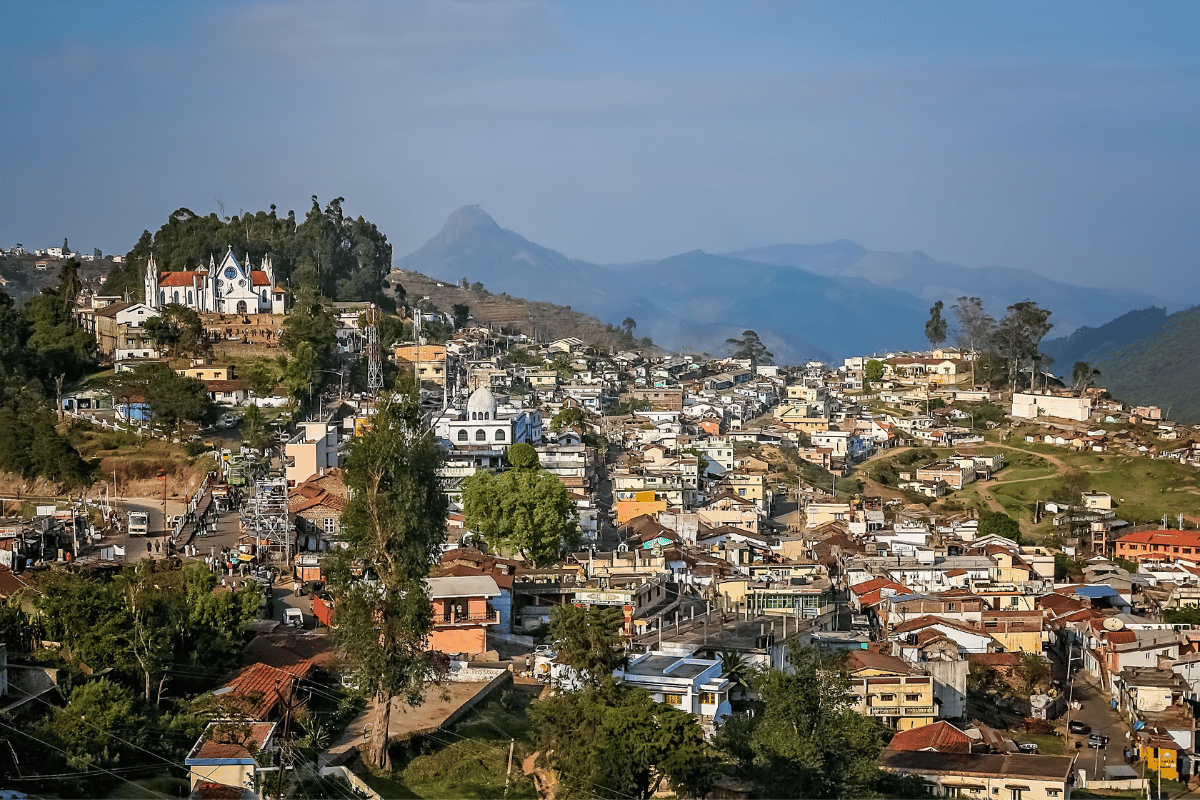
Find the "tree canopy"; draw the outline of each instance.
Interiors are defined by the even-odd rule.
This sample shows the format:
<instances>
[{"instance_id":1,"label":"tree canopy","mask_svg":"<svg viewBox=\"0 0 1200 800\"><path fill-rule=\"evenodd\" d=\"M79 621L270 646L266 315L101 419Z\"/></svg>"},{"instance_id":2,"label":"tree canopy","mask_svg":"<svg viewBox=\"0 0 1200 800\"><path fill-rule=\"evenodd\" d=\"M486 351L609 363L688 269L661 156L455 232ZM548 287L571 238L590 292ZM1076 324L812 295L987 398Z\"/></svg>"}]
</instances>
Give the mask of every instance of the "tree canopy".
<instances>
[{"instance_id":1,"label":"tree canopy","mask_svg":"<svg viewBox=\"0 0 1200 800\"><path fill-rule=\"evenodd\" d=\"M498 476L480 470L462 482L463 509L467 528L479 534L492 547L511 547L536 566L545 566L555 562L563 551L575 548L580 544L575 508L564 485L551 473L537 469L537 462L521 456L519 449L516 457L522 465ZM514 457L511 451L519 446L515 444L510 450L510 463Z\"/></svg>"},{"instance_id":2,"label":"tree canopy","mask_svg":"<svg viewBox=\"0 0 1200 800\"><path fill-rule=\"evenodd\" d=\"M280 218L274 209L224 218L215 212L202 216L186 208L177 209L153 235L145 230L122 264L116 264L106 279L104 291L143 299L143 275L152 252L160 271L190 270L209 263L210 257L220 257L231 245L239 259L246 258L255 266L268 254L279 280L289 283L294 292L306 287L341 301L372 301L393 311L396 304L383 294L384 281L391 268L392 248L385 235L363 217L352 218L343 212L344 197L335 198L323 208L314 194L311 208L299 224L293 211Z\"/></svg>"},{"instance_id":3,"label":"tree canopy","mask_svg":"<svg viewBox=\"0 0 1200 800\"><path fill-rule=\"evenodd\" d=\"M1021 540L1020 526L1018 521L1004 513L984 510L980 512L977 536L982 537L990 535L995 535L1010 539L1020 544Z\"/></svg>"},{"instance_id":4,"label":"tree canopy","mask_svg":"<svg viewBox=\"0 0 1200 800\"><path fill-rule=\"evenodd\" d=\"M931 348L936 348L947 339L947 321L943 318L942 313L944 306L944 302L938 299L930 310L930 318L927 322L925 328L925 334L930 344Z\"/></svg>"},{"instance_id":5,"label":"tree canopy","mask_svg":"<svg viewBox=\"0 0 1200 800\"><path fill-rule=\"evenodd\" d=\"M198 313L184 305L173 303L163 306L157 317L152 317L144 323L145 332L166 357L191 356L198 355L203 347L203 326Z\"/></svg>"},{"instance_id":6,"label":"tree canopy","mask_svg":"<svg viewBox=\"0 0 1200 800\"><path fill-rule=\"evenodd\" d=\"M773 354L769 351L756 332L752 330L745 330L741 338L730 338L725 341L731 346L731 357L738 359L750 359L752 372L759 364L772 364Z\"/></svg>"},{"instance_id":7,"label":"tree canopy","mask_svg":"<svg viewBox=\"0 0 1200 800\"><path fill-rule=\"evenodd\" d=\"M388 768L388 723L394 698L412 706L422 701L427 681L433 676L434 663L425 645L432 623L432 604L425 580L444 539L448 502L438 482L442 453L431 433L419 434L419 407L414 395L381 406L365 433L352 443L343 472L352 498L342 518L343 549L334 550L328 566L337 624L332 637L337 648L374 695L376 715L367 758L379 769Z\"/></svg>"},{"instance_id":8,"label":"tree canopy","mask_svg":"<svg viewBox=\"0 0 1200 800\"><path fill-rule=\"evenodd\" d=\"M876 766L887 731L878 718L859 714L844 665L845 654L792 645L787 649L788 671L773 670L757 681L758 702L753 712L733 715L719 728L714 744L738 763L745 774L761 787L763 796L782 798L854 798L874 795L889 778Z\"/></svg>"}]
</instances>

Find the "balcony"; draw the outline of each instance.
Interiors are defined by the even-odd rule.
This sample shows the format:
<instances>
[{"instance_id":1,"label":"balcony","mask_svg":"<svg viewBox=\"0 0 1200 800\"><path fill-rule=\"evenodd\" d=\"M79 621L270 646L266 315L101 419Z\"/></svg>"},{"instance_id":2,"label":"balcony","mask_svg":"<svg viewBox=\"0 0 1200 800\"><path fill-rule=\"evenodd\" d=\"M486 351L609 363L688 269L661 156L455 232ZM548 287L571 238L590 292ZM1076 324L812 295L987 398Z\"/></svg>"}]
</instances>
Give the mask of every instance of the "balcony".
<instances>
[{"instance_id":1,"label":"balcony","mask_svg":"<svg viewBox=\"0 0 1200 800\"><path fill-rule=\"evenodd\" d=\"M499 621L498 613L489 601L486 605L486 611L482 613L469 613L465 607L460 611L456 609L449 608L443 613L434 617L435 627L460 626L470 626L495 623Z\"/></svg>"},{"instance_id":2,"label":"balcony","mask_svg":"<svg viewBox=\"0 0 1200 800\"><path fill-rule=\"evenodd\" d=\"M933 715L935 712L935 706L914 706L912 707L907 707L903 709L904 715L909 716L924 716Z\"/></svg>"}]
</instances>

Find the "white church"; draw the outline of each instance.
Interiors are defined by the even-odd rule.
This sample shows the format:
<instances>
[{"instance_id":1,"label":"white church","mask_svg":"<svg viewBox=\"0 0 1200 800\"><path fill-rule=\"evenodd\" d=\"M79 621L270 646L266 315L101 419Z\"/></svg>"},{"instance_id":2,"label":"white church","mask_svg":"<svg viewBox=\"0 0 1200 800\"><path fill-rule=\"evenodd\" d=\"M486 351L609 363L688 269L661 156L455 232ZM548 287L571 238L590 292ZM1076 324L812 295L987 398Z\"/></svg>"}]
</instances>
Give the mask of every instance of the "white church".
<instances>
[{"instance_id":1,"label":"white church","mask_svg":"<svg viewBox=\"0 0 1200 800\"><path fill-rule=\"evenodd\" d=\"M286 314L286 291L276 286L270 255L264 257L259 270L250 269L239 262L230 247L219 266L211 256L209 266L190 271L159 272L152 254L149 260L144 278L145 302L154 310L172 303L183 305L199 313L255 314Z\"/></svg>"}]
</instances>

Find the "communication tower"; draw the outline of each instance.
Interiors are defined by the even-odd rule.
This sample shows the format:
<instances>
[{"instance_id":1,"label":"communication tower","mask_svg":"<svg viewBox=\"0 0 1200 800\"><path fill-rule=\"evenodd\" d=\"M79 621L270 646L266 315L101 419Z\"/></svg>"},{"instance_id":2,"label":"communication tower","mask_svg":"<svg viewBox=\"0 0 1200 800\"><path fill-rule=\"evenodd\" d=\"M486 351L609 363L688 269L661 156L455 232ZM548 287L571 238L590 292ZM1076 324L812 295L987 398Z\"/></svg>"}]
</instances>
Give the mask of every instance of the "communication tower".
<instances>
[{"instance_id":1,"label":"communication tower","mask_svg":"<svg viewBox=\"0 0 1200 800\"><path fill-rule=\"evenodd\" d=\"M378 327L380 311L372 304L366 313L366 323L364 327L364 349L368 362L368 371L367 384L368 390L373 396L377 396L383 388L383 381L382 358Z\"/></svg>"}]
</instances>

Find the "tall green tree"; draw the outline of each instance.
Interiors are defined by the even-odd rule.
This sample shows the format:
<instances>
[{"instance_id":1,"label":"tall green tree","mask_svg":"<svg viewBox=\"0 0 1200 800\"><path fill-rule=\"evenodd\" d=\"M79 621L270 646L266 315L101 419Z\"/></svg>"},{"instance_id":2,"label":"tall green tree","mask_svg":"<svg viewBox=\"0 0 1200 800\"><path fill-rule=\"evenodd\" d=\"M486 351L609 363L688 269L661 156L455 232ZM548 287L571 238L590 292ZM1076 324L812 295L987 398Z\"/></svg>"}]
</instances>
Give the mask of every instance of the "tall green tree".
<instances>
[{"instance_id":1,"label":"tall green tree","mask_svg":"<svg viewBox=\"0 0 1200 800\"><path fill-rule=\"evenodd\" d=\"M203 348L203 326L198 313L182 304L172 303L162 307L158 316L148 319L144 324L145 332L166 357L197 356Z\"/></svg>"},{"instance_id":2,"label":"tall green tree","mask_svg":"<svg viewBox=\"0 0 1200 800\"><path fill-rule=\"evenodd\" d=\"M563 483L550 473L539 469L536 460L521 459L519 445L510 446L509 457L515 468L498 476L487 472L477 472L464 480L462 486L463 507L467 528L479 534L493 548L510 547L518 551L526 560L539 567L555 563L562 553L579 546L579 534L575 509ZM513 450L517 450L517 462L513 462Z\"/></svg>"},{"instance_id":3,"label":"tall green tree","mask_svg":"<svg viewBox=\"0 0 1200 800\"><path fill-rule=\"evenodd\" d=\"M1082 390L1092 386L1101 375L1100 370L1094 368L1086 362L1080 361L1075 363L1072 374L1072 386L1078 390Z\"/></svg>"},{"instance_id":4,"label":"tall green tree","mask_svg":"<svg viewBox=\"0 0 1200 800\"><path fill-rule=\"evenodd\" d=\"M1046 357L1040 352L1040 343L1053 326L1049 321L1051 311L1038 307L1035 302L1027 300L1009 306L1006 315L996 327L994 335L995 346L999 355L1005 359L1012 388L1016 388L1022 371L1029 370L1031 374L1030 387L1036 389L1036 374Z\"/></svg>"},{"instance_id":5,"label":"tall green tree","mask_svg":"<svg viewBox=\"0 0 1200 800\"><path fill-rule=\"evenodd\" d=\"M947 321L943 318L942 313L944 306L944 302L938 299L930 310L930 318L926 323L925 330L925 334L930 344L931 348L936 349L947 337Z\"/></svg>"},{"instance_id":6,"label":"tall green tree","mask_svg":"<svg viewBox=\"0 0 1200 800\"><path fill-rule=\"evenodd\" d=\"M242 370L242 374L255 396L260 398L267 397L279 382L281 375L277 364L268 359L262 358L256 358Z\"/></svg>"},{"instance_id":7,"label":"tall green tree","mask_svg":"<svg viewBox=\"0 0 1200 800\"><path fill-rule=\"evenodd\" d=\"M884 777L876 765L887 733L879 719L856 713L856 702L844 664L844 654L791 645L787 650L788 671L772 671L758 684L759 706L752 715L736 715L719 730L715 745L740 760L744 770L758 784L764 796L780 798L855 798L873 795Z\"/></svg>"},{"instance_id":8,"label":"tall green tree","mask_svg":"<svg viewBox=\"0 0 1200 800\"><path fill-rule=\"evenodd\" d=\"M606 689L562 692L534 703L530 711L540 748L559 779L559 788L566 797L599 798L621 797L648 798L658 791L665 779L676 796L703 797L712 786L717 773L717 760L706 742L696 718L667 704L655 702L645 691L615 685Z\"/></svg>"},{"instance_id":9,"label":"tall green tree","mask_svg":"<svg viewBox=\"0 0 1200 800\"><path fill-rule=\"evenodd\" d=\"M958 345L968 351L972 372L972 385L975 385L975 367L981 348L989 346L996 322L985 310L981 298L977 297L962 296L958 298L958 302L952 307L958 320Z\"/></svg>"},{"instance_id":10,"label":"tall green tree","mask_svg":"<svg viewBox=\"0 0 1200 800\"><path fill-rule=\"evenodd\" d=\"M769 351L756 332L752 330L745 330L741 339L735 338L730 338L725 341L732 347L731 356L737 359L749 359L751 364L751 371L756 371L758 364L772 364L773 354Z\"/></svg>"},{"instance_id":11,"label":"tall green tree","mask_svg":"<svg viewBox=\"0 0 1200 800\"><path fill-rule=\"evenodd\" d=\"M623 610L617 607L560 605L555 607L551 615L550 635L558 645L558 660L573 669L579 684L599 688L612 682L613 673L627 660L620 636L625 623Z\"/></svg>"},{"instance_id":12,"label":"tall green tree","mask_svg":"<svg viewBox=\"0 0 1200 800\"><path fill-rule=\"evenodd\" d=\"M1003 512L996 512L988 510L984 510L980 513L977 531L977 537L983 537L991 535L996 535L1021 543L1021 534L1019 522Z\"/></svg>"},{"instance_id":13,"label":"tall green tree","mask_svg":"<svg viewBox=\"0 0 1200 800\"><path fill-rule=\"evenodd\" d=\"M388 725L395 699L413 707L423 700L426 683L433 676L434 664L425 642L432 625L432 605L425 580L444 540L448 502L441 489L438 473L443 455L431 433L420 433L420 412L415 396L409 394L404 401L385 404L373 418L367 431L351 445L343 472L352 497L342 520L342 540L347 547L334 551L328 566L337 624L332 636L337 649L374 693L375 719L366 757L374 768L388 769Z\"/></svg>"}]
</instances>

